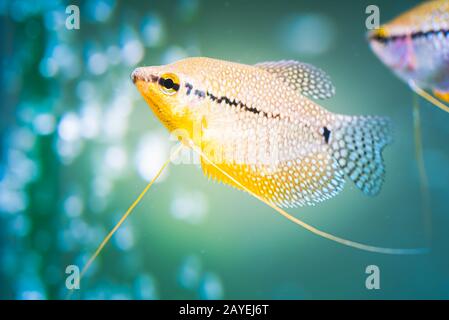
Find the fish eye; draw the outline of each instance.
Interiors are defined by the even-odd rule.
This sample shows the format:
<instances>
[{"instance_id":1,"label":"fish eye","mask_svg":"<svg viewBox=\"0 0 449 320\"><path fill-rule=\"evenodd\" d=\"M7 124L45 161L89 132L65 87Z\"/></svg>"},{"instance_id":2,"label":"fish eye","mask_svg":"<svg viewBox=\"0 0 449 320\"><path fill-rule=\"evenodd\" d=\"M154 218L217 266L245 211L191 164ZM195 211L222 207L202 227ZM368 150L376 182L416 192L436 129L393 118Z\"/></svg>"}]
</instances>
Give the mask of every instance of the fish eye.
<instances>
[{"instance_id":1,"label":"fish eye","mask_svg":"<svg viewBox=\"0 0 449 320\"><path fill-rule=\"evenodd\" d=\"M180 81L178 77L174 74L170 73L166 73L166 74L161 75L158 81L159 86L162 92L167 95L174 95L179 89L180 85Z\"/></svg>"}]
</instances>

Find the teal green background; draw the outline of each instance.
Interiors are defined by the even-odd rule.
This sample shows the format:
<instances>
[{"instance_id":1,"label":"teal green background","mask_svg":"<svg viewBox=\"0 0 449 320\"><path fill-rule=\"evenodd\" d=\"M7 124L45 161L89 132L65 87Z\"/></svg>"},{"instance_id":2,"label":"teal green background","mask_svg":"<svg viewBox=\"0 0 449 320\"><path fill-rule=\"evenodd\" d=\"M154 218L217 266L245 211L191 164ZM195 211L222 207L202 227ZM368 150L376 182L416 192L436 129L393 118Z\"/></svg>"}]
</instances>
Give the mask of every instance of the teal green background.
<instances>
[{"instance_id":1,"label":"teal green background","mask_svg":"<svg viewBox=\"0 0 449 320\"><path fill-rule=\"evenodd\" d=\"M63 299L67 294L65 267L72 264L82 266L146 184L138 165L146 164L145 157L135 160L143 147L149 163L159 163L174 144L129 80L129 75L136 66L161 64L187 56L205 56L251 64L271 60L294 59L318 65L331 76L337 89L336 97L321 103L334 113L357 115L371 114L390 116L394 123L394 143L385 150L386 180L381 193L374 198L366 197L349 182L340 195L317 206L289 209L290 213L323 230L351 240L385 247L420 247L431 242L431 254L415 256L391 256L360 251L320 238L292 223L247 194L208 180L196 165L171 165L163 179L152 188L104 250L84 279L74 297L84 299L395 299L449 299L449 207L446 200L449 190L449 115L421 100L424 156L429 179L432 215L424 217L414 144L411 91L373 56L366 41L365 8L371 3L379 6L382 23L409 8L419 1L120 1L80 1L81 27L78 31L64 28L66 2L44 1L34 4L28 1L0 1L2 77L0 187L0 299ZM375 264L381 269L381 290L367 290L365 267ZM431 228L425 228L425 219L430 219ZM85 116L86 112L98 112L97 116Z\"/></svg>"}]
</instances>

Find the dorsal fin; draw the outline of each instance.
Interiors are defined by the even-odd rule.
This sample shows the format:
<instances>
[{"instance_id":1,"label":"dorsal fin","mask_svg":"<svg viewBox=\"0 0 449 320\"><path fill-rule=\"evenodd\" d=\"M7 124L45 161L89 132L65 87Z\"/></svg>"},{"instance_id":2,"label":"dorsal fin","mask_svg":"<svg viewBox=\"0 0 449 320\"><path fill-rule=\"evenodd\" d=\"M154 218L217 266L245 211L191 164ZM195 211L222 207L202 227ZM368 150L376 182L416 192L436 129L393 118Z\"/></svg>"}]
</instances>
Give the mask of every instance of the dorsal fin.
<instances>
[{"instance_id":1,"label":"dorsal fin","mask_svg":"<svg viewBox=\"0 0 449 320\"><path fill-rule=\"evenodd\" d=\"M294 89L299 91L303 95L315 99L324 99L331 98L335 93L335 88L331 81L330 77L322 70L312 65L292 60L284 60L280 61L274 61L258 63L255 66L275 75Z\"/></svg>"}]
</instances>

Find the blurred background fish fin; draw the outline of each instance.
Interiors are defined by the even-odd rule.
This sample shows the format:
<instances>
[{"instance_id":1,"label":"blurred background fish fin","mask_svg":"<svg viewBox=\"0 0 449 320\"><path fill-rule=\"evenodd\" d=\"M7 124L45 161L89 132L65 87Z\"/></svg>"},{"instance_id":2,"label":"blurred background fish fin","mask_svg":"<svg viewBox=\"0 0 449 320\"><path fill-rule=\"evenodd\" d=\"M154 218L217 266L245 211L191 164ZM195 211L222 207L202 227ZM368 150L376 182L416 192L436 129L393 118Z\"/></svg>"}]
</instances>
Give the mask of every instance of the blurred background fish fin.
<instances>
[{"instance_id":1,"label":"blurred background fish fin","mask_svg":"<svg viewBox=\"0 0 449 320\"><path fill-rule=\"evenodd\" d=\"M436 98L437 98L447 103L449 103L449 92L444 92L436 90L433 91L433 92Z\"/></svg>"},{"instance_id":2,"label":"blurred background fish fin","mask_svg":"<svg viewBox=\"0 0 449 320\"><path fill-rule=\"evenodd\" d=\"M427 92L416 84L414 81L409 81L409 85L412 90L417 94L432 104L444 111L449 113L449 106L448 106L444 103L435 97L434 98L435 93L434 91L434 95L433 95Z\"/></svg>"},{"instance_id":3,"label":"blurred background fish fin","mask_svg":"<svg viewBox=\"0 0 449 320\"><path fill-rule=\"evenodd\" d=\"M315 99L328 99L335 95L335 88L331 81L330 76L321 69L309 64L291 60L283 60L281 61L275 61L258 63L255 66L268 72L276 76L281 79L292 88L298 91L303 95Z\"/></svg>"},{"instance_id":4,"label":"blurred background fish fin","mask_svg":"<svg viewBox=\"0 0 449 320\"><path fill-rule=\"evenodd\" d=\"M379 193L384 179L385 171L382 155L382 151L385 146L391 142L391 124L389 119L381 117L347 116L337 116L336 122L337 126L334 133L331 137L330 144L333 156L344 171L346 176L355 183L356 187L362 191L367 195L373 196Z\"/></svg>"},{"instance_id":5,"label":"blurred background fish fin","mask_svg":"<svg viewBox=\"0 0 449 320\"><path fill-rule=\"evenodd\" d=\"M413 94L413 117L415 149L415 155L419 173L420 179L420 186L422 202L422 211L423 217L424 227L428 236L429 246L432 240L432 217L431 194L429 187L429 181L426 169L424 155L424 150L422 136L421 120L419 100L419 96L417 94Z\"/></svg>"}]
</instances>

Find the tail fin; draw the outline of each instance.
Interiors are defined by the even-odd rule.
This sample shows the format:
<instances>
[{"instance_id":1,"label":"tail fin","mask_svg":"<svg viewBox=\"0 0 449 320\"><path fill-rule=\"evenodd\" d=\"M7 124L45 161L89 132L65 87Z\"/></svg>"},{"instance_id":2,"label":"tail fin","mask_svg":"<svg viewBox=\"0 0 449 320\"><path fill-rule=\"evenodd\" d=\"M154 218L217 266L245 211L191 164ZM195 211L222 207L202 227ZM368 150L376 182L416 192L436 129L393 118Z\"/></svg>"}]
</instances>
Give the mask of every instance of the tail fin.
<instances>
[{"instance_id":1,"label":"tail fin","mask_svg":"<svg viewBox=\"0 0 449 320\"><path fill-rule=\"evenodd\" d=\"M385 170L382 157L382 150L392 140L390 135L391 127L391 121L387 118L366 116L342 116L338 115L335 122L333 140L331 135L329 143L332 151L332 154L347 177L354 182L357 187L367 195L374 195L378 194L382 186Z\"/></svg>"}]
</instances>

